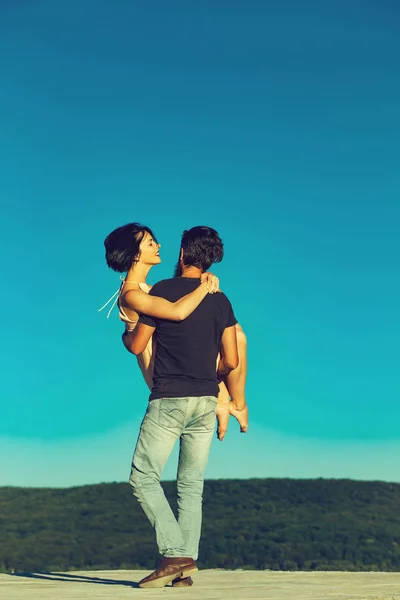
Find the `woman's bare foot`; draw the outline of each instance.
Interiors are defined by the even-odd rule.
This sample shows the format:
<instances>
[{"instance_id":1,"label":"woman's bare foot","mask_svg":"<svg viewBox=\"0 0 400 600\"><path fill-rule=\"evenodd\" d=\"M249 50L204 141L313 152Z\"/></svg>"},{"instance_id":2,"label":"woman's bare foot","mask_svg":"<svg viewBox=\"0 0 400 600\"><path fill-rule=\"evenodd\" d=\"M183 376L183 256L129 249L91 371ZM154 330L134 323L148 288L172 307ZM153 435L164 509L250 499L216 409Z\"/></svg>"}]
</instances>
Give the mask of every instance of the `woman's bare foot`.
<instances>
[{"instance_id":1,"label":"woman's bare foot","mask_svg":"<svg viewBox=\"0 0 400 600\"><path fill-rule=\"evenodd\" d=\"M238 408L236 402L233 398L229 405L229 414L235 418L236 418L240 426L240 430L242 433L246 433L248 428L248 409L247 404L240 403L240 408Z\"/></svg>"},{"instance_id":2,"label":"woman's bare foot","mask_svg":"<svg viewBox=\"0 0 400 600\"><path fill-rule=\"evenodd\" d=\"M218 397L218 401L216 414L217 420L217 436L220 441L223 441L228 427L228 423L230 416L230 404L231 404L229 395L221 394Z\"/></svg>"}]
</instances>

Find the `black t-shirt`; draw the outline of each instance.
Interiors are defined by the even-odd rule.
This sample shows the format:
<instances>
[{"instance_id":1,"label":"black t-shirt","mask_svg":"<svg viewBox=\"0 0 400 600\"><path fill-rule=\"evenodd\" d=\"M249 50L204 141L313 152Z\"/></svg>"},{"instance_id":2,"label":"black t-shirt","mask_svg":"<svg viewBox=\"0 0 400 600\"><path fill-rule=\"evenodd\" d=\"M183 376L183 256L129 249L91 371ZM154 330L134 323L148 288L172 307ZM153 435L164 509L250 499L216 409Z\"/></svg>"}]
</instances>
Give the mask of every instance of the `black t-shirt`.
<instances>
[{"instance_id":1,"label":"black t-shirt","mask_svg":"<svg viewBox=\"0 0 400 600\"><path fill-rule=\"evenodd\" d=\"M156 351L152 391L149 399L206 396L217 396L219 392L216 373L216 362L220 347L222 335L225 329L237 323L229 299L221 292L208 294L194 311L184 320L180 322L155 318L145 315L140 315L140 322L156 328ZM173 302L196 289L201 281L196 278L175 277L177 278L160 281L152 287L150 294L161 297Z\"/></svg>"}]
</instances>

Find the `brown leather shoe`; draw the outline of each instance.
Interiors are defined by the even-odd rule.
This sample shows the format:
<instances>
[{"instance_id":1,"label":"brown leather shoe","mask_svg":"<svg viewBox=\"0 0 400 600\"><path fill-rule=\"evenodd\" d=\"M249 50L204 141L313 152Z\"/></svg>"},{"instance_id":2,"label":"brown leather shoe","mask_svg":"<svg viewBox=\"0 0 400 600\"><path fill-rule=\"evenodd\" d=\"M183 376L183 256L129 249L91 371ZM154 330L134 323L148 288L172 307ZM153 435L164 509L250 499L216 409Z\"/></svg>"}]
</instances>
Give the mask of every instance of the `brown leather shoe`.
<instances>
[{"instance_id":1,"label":"brown leather shoe","mask_svg":"<svg viewBox=\"0 0 400 600\"><path fill-rule=\"evenodd\" d=\"M192 574L198 570L196 564L192 558L186 557L174 557L170 558L163 558L158 568L148 576L143 579L138 583L141 588L161 588L176 579L182 579L187 578Z\"/></svg>"},{"instance_id":2,"label":"brown leather shoe","mask_svg":"<svg viewBox=\"0 0 400 600\"><path fill-rule=\"evenodd\" d=\"M189 587L193 585L193 581L191 577L189 576L190 577L180 578L182 577L177 578L172 581L172 587Z\"/></svg>"}]
</instances>

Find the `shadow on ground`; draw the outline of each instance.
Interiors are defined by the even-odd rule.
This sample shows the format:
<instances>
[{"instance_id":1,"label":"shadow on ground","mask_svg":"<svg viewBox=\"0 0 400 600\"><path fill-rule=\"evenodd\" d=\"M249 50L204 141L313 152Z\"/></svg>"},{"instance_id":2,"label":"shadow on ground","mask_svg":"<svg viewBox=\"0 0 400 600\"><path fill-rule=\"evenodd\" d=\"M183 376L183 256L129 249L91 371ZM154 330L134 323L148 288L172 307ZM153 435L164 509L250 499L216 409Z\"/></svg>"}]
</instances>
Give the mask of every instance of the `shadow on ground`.
<instances>
[{"instance_id":1,"label":"shadow on ground","mask_svg":"<svg viewBox=\"0 0 400 600\"><path fill-rule=\"evenodd\" d=\"M50 572L39 573L23 572L16 572L11 575L15 577L21 577L44 580L60 581L82 583L109 585L119 585L128 586L134 588L139 588L138 582L132 582L121 580L111 579L107 579L96 577L82 576L68 573Z\"/></svg>"}]
</instances>

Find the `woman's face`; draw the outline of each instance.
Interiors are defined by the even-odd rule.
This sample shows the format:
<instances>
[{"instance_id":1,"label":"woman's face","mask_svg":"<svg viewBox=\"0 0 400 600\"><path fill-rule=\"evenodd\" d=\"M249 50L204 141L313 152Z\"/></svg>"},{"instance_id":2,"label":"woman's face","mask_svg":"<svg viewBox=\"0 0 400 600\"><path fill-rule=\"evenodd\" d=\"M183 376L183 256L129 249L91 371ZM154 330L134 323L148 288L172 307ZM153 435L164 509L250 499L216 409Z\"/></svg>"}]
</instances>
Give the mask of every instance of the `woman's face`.
<instances>
[{"instance_id":1,"label":"woman's face","mask_svg":"<svg viewBox=\"0 0 400 600\"><path fill-rule=\"evenodd\" d=\"M139 248L139 252L138 261L145 264L151 265L155 265L161 263L161 259L159 255L159 248L162 246L156 242L148 232L145 232L144 236L140 244Z\"/></svg>"}]
</instances>

